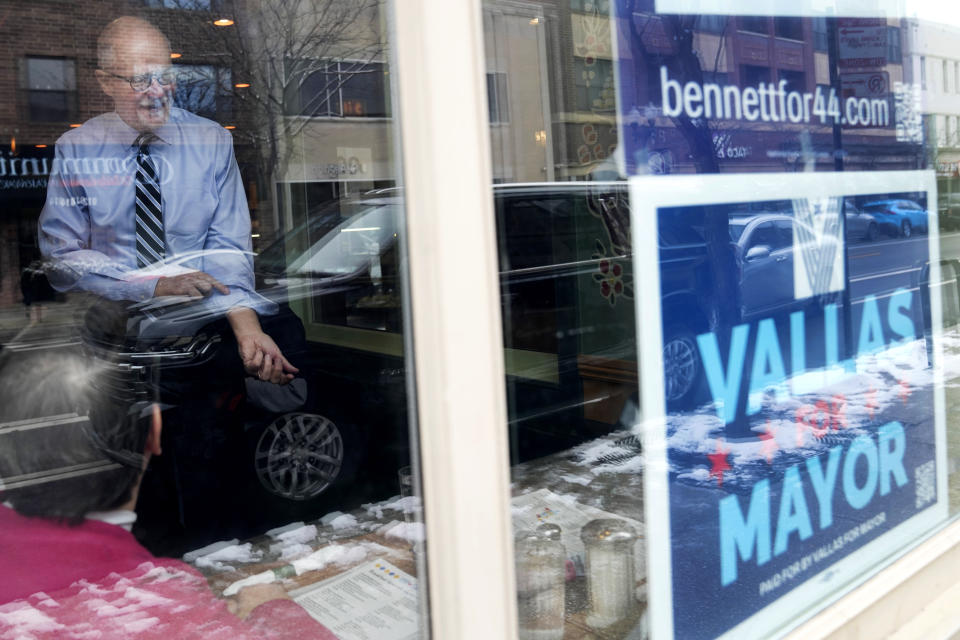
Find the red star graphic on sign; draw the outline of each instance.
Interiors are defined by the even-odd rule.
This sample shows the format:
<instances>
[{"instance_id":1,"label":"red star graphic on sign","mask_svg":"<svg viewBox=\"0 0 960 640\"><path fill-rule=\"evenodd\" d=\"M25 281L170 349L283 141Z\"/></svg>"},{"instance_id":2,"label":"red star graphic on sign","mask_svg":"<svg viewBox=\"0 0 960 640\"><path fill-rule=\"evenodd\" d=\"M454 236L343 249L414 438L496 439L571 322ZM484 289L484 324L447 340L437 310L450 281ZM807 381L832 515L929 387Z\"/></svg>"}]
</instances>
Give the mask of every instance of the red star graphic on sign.
<instances>
[{"instance_id":1,"label":"red star graphic on sign","mask_svg":"<svg viewBox=\"0 0 960 640\"><path fill-rule=\"evenodd\" d=\"M711 463L710 477L717 477L718 486L722 486L723 478L723 473L732 469L727 461L727 457L730 451L724 447L724 440L721 438L717 440L717 449L715 454L706 454Z\"/></svg>"},{"instance_id":2,"label":"red star graphic on sign","mask_svg":"<svg viewBox=\"0 0 960 640\"><path fill-rule=\"evenodd\" d=\"M767 460L768 464L772 464L772 460L779 447L776 441L776 434L778 429L771 426L769 419L766 424L766 432L758 435L758 436L763 442L761 449L761 452Z\"/></svg>"},{"instance_id":3,"label":"red star graphic on sign","mask_svg":"<svg viewBox=\"0 0 960 640\"><path fill-rule=\"evenodd\" d=\"M873 420L875 411L879 406L877 400L877 390L872 388L866 393L866 399L867 399L865 407L867 409L870 419Z\"/></svg>"},{"instance_id":4,"label":"red star graphic on sign","mask_svg":"<svg viewBox=\"0 0 960 640\"><path fill-rule=\"evenodd\" d=\"M906 380L899 380L899 395L901 400L903 404L906 404L908 398L912 391L912 390L909 384Z\"/></svg>"}]
</instances>

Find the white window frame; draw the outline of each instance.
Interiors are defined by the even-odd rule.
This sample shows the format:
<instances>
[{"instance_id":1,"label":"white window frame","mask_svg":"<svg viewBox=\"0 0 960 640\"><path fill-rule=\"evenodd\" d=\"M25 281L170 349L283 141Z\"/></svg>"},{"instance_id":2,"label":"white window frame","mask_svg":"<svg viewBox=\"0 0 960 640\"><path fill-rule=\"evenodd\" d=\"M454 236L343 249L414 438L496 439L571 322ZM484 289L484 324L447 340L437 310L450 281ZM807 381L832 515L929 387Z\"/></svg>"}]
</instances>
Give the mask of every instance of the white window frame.
<instances>
[{"instance_id":1,"label":"white window frame","mask_svg":"<svg viewBox=\"0 0 960 640\"><path fill-rule=\"evenodd\" d=\"M507 435L504 365L496 235L491 187L492 181L481 0L405 0L393 2L397 98L395 115L400 125L412 312L412 349L416 373L416 399L426 528L430 627L436 640L509 640L517 637L517 625L510 501L509 446Z\"/></svg>"}]
</instances>

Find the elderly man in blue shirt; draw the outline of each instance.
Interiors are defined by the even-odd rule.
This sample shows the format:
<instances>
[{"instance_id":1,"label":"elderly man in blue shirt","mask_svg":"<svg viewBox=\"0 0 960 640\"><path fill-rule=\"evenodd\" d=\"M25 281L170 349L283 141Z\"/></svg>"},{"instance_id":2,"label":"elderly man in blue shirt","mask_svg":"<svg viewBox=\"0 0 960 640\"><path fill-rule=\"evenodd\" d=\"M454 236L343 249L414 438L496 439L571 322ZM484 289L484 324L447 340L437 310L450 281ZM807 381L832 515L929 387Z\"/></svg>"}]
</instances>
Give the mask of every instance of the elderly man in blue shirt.
<instances>
[{"instance_id":1,"label":"elderly man in blue shirt","mask_svg":"<svg viewBox=\"0 0 960 640\"><path fill-rule=\"evenodd\" d=\"M137 302L164 296L202 297L211 313L225 313L236 339L246 373L279 384L289 382L299 370L288 362L272 339L262 331L257 313L275 314L275 305L254 292L249 213L229 132L216 123L172 106L176 75L170 67L170 48L166 37L146 21L126 16L110 23L99 38L97 78L103 91L112 99L115 111L98 116L63 135L57 142L55 163L39 225L40 251L54 263L49 279L61 291L79 288L110 299Z\"/></svg>"}]
</instances>

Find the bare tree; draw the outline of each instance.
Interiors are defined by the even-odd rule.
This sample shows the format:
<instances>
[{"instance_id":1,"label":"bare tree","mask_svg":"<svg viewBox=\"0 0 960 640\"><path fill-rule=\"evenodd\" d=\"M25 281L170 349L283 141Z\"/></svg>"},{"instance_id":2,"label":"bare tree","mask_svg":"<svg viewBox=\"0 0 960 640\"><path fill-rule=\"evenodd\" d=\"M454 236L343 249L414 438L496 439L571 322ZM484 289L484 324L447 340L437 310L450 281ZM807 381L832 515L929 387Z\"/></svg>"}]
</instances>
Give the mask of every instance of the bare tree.
<instances>
[{"instance_id":1,"label":"bare tree","mask_svg":"<svg viewBox=\"0 0 960 640\"><path fill-rule=\"evenodd\" d=\"M187 82L181 97L187 106L231 105L237 127L233 134L238 143L253 147L259 175L266 179L272 191L285 170L299 138L313 135L316 116L365 115L361 113L345 113L338 96L344 86L366 76L376 76L378 82L384 82L382 61L385 47L381 0L228 0L218 3L202 0L160 0L165 7L179 8L168 29L176 51L182 42L189 56L184 60L212 61L191 71L193 82ZM235 23L228 27L215 26L216 19L231 18ZM223 69L229 69L229 75L224 78Z\"/></svg>"}]
</instances>

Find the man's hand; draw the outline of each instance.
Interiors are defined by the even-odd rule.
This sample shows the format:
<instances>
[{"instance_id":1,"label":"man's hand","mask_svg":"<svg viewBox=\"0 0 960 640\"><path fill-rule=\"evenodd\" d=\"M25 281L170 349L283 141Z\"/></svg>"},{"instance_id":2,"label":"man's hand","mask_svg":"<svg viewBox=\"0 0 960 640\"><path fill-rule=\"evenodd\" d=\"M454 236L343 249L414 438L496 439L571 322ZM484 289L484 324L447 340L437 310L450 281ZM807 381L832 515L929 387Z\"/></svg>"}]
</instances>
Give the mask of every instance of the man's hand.
<instances>
[{"instance_id":1,"label":"man's hand","mask_svg":"<svg viewBox=\"0 0 960 640\"><path fill-rule=\"evenodd\" d=\"M277 384L285 384L291 381L298 371L282 354L270 336L262 332L237 335L238 348L246 372L251 375L256 375L259 379Z\"/></svg>"},{"instance_id":2,"label":"man's hand","mask_svg":"<svg viewBox=\"0 0 960 640\"><path fill-rule=\"evenodd\" d=\"M285 384L291 381L299 371L283 355L271 337L263 332L256 314L251 308L239 307L230 310L227 315L237 341L239 353L245 370L248 374L276 384Z\"/></svg>"},{"instance_id":3,"label":"man's hand","mask_svg":"<svg viewBox=\"0 0 960 640\"><path fill-rule=\"evenodd\" d=\"M197 271L170 277L161 277L158 281L154 291L154 297L169 296L187 296L193 298L200 298L208 296L215 290L223 294L229 294L229 288L208 274L200 271Z\"/></svg>"},{"instance_id":4,"label":"man's hand","mask_svg":"<svg viewBox=\"0 0 960 640\"><path fill-rule=\"evenodd\" d=\"M241 618L246 618L257 606L273 600L290 598L281 585L275 583L246 586L240 590L234 598L228 599L228 609L235 615Z\"/></svg>"}]
</instances>

